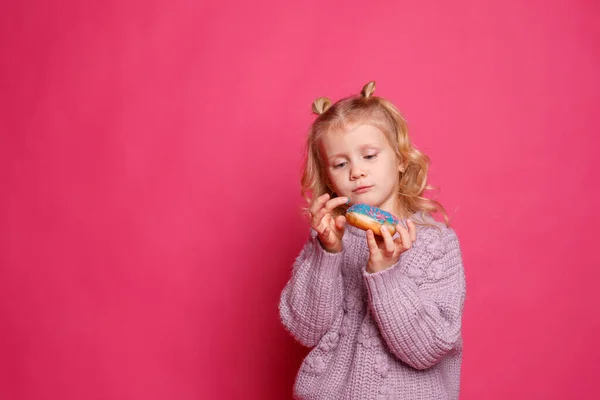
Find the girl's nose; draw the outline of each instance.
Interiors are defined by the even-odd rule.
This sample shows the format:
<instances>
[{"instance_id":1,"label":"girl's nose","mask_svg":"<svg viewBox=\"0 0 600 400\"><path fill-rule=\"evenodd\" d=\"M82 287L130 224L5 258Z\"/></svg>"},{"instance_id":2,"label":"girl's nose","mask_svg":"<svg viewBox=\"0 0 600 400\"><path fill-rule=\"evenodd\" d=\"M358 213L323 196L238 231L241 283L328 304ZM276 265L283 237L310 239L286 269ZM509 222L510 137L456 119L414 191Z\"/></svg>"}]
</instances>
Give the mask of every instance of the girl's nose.
<instances>
[{"instance_id":1,"label":"girl's nose","mask_svg":"<svg viewBox=\"0 0 600 400\"><path fill-rule=\"evenodd\" d=\"M364 170L358 166L353 166L350 171L350 178L351 180L355 180L366 176L366 174Z\"/></svg>"}]
</instances>

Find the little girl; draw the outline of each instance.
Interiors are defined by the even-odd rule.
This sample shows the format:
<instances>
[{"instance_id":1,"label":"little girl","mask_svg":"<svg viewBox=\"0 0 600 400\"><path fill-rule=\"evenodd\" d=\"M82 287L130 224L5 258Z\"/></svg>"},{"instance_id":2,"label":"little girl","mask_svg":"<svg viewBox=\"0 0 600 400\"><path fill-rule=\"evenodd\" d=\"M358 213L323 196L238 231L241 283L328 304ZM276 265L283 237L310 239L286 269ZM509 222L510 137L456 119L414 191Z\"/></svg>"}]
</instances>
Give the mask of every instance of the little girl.
<instances>
[{"instance_id":1,"label":"little girl","mask_svg":"<svg viewBox=\"0 0 600 400\"><path fill-rule=\"evenodd\" d=\"M313 348L301 365L294 387L294 399L458 399L462 355L461 321L465 294L465 279L458 239L454 231L448 227L448 218L439 202L422 197L426 188L429 159L413 146L409 138L405 120L389 101L373 95L375 83L370 81L359 95L345 98L332 105L330 99L318 98L313 105L313 111L319 115L312 125L307 142L307 156L302 182L302 191L307 200L311 197L309 208L311 223L310 237L295 262L291 278L282 292L279 306L280 316L284 326L300 344ZM394 235L382 228L382 236L347 225L343 212L348 203L365 203L392 213L401 220ZM444 216L446 224L437 223L430 215L437 212Z\"/></svg>"}]
</instances>

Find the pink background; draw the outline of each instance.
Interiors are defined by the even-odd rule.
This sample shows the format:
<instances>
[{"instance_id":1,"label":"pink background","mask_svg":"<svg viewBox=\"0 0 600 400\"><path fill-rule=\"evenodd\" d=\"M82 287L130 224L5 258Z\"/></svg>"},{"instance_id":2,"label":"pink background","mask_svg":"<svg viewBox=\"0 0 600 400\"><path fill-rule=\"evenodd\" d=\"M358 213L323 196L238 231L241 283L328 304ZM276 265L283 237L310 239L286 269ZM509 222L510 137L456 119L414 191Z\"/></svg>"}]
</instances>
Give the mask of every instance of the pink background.
<instances>
[{"instance_id":1,"label":"pink background","mask_svg":"<svg viewBox=\"0 0 600 400\"><path fill-rule=\"evenodd\" d=\"M298 214L301 154L313 99L322 94L335 98L357 92L369 80L377 80L377 93L390 99L406 114L415 143L432 157L431 183L441 187L440 199L450 211L462 244L469 288L464 321L465 349L461 399L598 399L600 345L598 228L600 217L598 116L600 55L599 2L589 1L405 1L281 2L153 1L53 2L34 0L8 6L1 14L1 65L0 342L0 397L8 399L289 399L294 376L305 352L278 323L277 302L308 229Z\"/></svg>"}]
</instances>

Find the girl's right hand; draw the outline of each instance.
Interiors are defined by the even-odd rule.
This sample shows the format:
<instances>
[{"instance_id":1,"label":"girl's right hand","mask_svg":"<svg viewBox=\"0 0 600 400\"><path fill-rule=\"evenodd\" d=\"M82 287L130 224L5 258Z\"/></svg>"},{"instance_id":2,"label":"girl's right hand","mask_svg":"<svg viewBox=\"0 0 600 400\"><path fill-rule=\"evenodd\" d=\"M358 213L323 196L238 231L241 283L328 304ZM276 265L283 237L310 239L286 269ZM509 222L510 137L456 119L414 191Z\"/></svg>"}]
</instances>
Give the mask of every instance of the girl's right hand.
<instances>
[{"instance_id":1,"label":"girl's right hand","mask_svg":"<svg viewBox=\"0 0 600 400\"><path fill-rule=\"evenodd\" d=\"M346 220L344 216L333 217L332 212L336 207L347 203L349 199L346 197L338 197L331 199L329 194L324 194L312 201L309 209L311 216L311 226L318 233L318 237L322 247L327 251L331 253L339 253L342 249L342 238L344 233Z\"/></svg>"}]
</instances>

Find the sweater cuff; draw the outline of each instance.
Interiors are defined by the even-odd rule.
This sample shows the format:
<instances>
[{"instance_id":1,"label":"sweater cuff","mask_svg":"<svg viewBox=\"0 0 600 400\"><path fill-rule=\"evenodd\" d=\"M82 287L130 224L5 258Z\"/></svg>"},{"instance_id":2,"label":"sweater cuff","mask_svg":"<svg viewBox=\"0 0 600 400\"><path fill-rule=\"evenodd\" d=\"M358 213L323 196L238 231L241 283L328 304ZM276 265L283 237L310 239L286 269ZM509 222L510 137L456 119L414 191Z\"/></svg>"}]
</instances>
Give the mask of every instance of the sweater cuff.
<instances>
[{"instance_id":1,"label":"sweater cuff","mask_svg":"<svg viewBox=\"0 0 600 400\"><path fill-rule=\"evenodd\" d=\"M341 276L341 268L343 257L343 250L337 253L331 253L326 251L320 244L318 237L313 236L312 240L313 244L313 253L314 261L313 265L318 272L319 277L325 279L334 279Z\"/></svg>"},{"instance_id":2,"label":"sweater cuff","mask_svg":"<svg viewBox=\"0 0 600 400\"><path fill-rule=\"evenodd\" d=\"M409 277L401 272L400 261L397 264L382 271L374 273L369 273L365 270L363 270L363 277L372 303L378 304L384 302L391 297L393 297L395 292L400 288L404 282L411 281Z\"/></svg>"}]
</instances>

